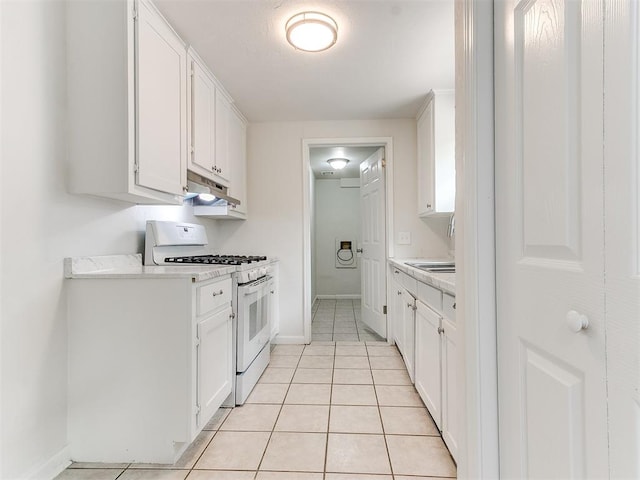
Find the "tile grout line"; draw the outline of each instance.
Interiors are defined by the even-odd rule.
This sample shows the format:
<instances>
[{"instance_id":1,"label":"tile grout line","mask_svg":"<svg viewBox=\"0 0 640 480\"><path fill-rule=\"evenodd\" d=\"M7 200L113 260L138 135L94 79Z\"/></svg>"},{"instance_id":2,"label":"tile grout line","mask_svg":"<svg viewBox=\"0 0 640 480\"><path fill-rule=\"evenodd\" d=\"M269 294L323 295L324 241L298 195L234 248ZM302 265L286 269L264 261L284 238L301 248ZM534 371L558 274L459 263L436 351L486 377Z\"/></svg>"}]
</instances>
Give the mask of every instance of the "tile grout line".
<instances>
[{"instance_id":1,"label":"tile grout line","mask_svg":"<svg viewBox=\"0 0 640 480\"><path fill-rule=\"evenodd\" d=\"M384 423L381 412L377 389L374 381L374 393L376 397L376 401L378 413L380 420L382 431L382 433L390 469L391 478L395 478L394 472L388 445ZM369 360L369 347L365 343L365 347L367 352L367 357ZM371 371L372 380L373 382L373 374Z\"/></svg>"},{"instance_id":2,"label":"tile grout line","mask_svg":"<svg viewBox=\"0 0 640 480\"><path fill-rule=\"evenodd\" d=\"M281 414L288 394L292 384L299 365L303 355L306 348L306 344L300 354L300 355L292 376L288 384L287 390L281 404L275 421L273 425L263 452L259 462L256 468L254 479L256 478L264 460L267 451L277 424Z\"/></svg>"}]
</instances>

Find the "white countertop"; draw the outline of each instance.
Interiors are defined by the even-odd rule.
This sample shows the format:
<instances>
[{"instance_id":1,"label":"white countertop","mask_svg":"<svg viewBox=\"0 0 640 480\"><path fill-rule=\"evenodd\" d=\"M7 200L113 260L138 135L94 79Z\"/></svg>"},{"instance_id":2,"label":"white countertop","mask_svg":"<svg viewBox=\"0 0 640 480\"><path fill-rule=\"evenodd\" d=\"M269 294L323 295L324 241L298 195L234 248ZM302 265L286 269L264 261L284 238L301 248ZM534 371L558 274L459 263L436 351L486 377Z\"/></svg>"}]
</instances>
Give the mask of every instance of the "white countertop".
<instances>
[{"instance_id":1,"label":"white countertop","mask_svg":"<svg viewBox=\"0 0 640 480\"><path fill-rule=\"evenodd\" d=\"M64 273L66 278L73 279L99 279L118 278L122 279L145 278L153 279L180 278L189 278L198 282L224 276L236 272L236 266L224 265L190 266L148 266L142 265L142 254L131 254L127 255L116 255L64 258Z\"/></svg>"},{"instance_id":2,"label":"white countertop","mask_svg":"<svg viewBox=\"0 0 640 480\"><path fill-rule=\"evenodd\" d=\"M455 273L435 273L429 272L407 265L405 262L415 263L433 261L442 261L442 259L420 259L413 258L409 259L388 259L389 264L419 281L433 286L450 294L455 295Z\"/></svg>"}]
</instances>

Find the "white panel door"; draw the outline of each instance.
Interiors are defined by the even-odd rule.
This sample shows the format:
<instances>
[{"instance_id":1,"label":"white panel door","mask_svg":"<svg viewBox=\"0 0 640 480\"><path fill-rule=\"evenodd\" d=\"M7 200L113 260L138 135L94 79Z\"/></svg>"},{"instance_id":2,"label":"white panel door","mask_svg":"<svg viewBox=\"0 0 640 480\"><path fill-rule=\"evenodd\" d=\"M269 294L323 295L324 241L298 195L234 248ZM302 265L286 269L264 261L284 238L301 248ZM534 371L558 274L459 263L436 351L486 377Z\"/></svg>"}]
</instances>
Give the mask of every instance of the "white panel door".
<instances>
[{"instance_id":1,"label":"white panel door","mask_svg":"<svg viewBox=\"0 0 640 480\"><path fill-rule=\"evenodd\" d=\"M186 184L187 123L186 118L186 50L184 45L175 33L153 7L145 1L140 1L136 29L136 80L137 160L138 168L136 181L139 185L164 192L181 195Z\"/></svg>"},{"instance_id":2,"label":"white panel door","mask_svg":"<svg viewBox=\"0 0 640 480\"><path fill-rule=\"evenodd\" d=\"M606 478L608 474L607 417L605 364L603 245L603 164L602 73L603 39L602 2L598 0L507 0L496 3L496 212L499 414L501 477L507 478ZM580 329L580 315L588 317L588 328Z\"/></svg>"},{"instance_id":3,"label":"white panel door","mask_svg":"<svg viewBox=\"0 0 640 480\"><path fill-rule=\"evenodd\" d=\"M386 316L383 312L383 307L386 303L386 251L385 228L385 175L383 166L384 154L385 149L381 148L360 164L361 226L362 230L361 281L362 302L361 300L362 321L370 328L383 338L387 337L386 324Z\"/></svg>"},{"instance_id":4,"label":"white panel door","mask_svg":"<svg viewBox=\"0 0 640 480\"><path fill-rule=\"evenodd\" d=\"M639 193L640 187L640 73L638 69L640 62L640 10L637 0L606 0L604 69L605 99L604 150L605 202L606 285L608 394L609 404L609 434L611 478L640 478L640 199Z\"/></svg>"},{"instance_id":5,"label":"white panel door","mask_svg":"<svg viewBox=\"0 0 640 480\"><path fill-rule=\"evenodd\" d=\"M208 422L231 391L234 376L232 361L232 331L231 306L224 310L197 323L197 332L199 343L197 351L197 396L200 409L198 417L198 426L201 427Z\"/></svg>"}]
</instances>

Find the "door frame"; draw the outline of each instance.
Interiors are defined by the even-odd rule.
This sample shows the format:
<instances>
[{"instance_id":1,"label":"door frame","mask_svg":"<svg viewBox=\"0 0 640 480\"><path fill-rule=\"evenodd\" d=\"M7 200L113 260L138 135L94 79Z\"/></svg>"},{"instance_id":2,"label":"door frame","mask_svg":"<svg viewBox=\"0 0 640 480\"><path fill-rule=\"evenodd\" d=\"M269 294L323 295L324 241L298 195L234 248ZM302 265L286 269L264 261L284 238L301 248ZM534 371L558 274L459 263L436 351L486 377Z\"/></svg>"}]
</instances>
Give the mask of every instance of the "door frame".
<instances>
[{"instance_id":1,"label":"door frame","mask_svg":"<svg viewBox=\"0 0 640 480\"><path fill-rule=\"evenodd\" d=\"M494 24L493 20L494 2L481 0L462 0L455 3L456 67L456 212L457 220L456 240L456 300L460 331L460 344L458 360L461 374L458 382L462 432L458 472L459 478L500 479L498 430L497 349L495 218L494 211Z\"/></svg>"},{"instance_id":2,"label":"door frame","mask_svg":"<svg viewBox=\"0 0 640 480\"><path fill-rule=\"evenodd\" d=\"M385 148L385 228L386 258L393 258L394 252L392 239L393 225L393 137L338 137L336 138L315 138L302 140L302 150L303 166L302 170L303 200L303 318L305 344L311 343L311 312L313 299L311 297L312 272L311 263L311 182L310 147L340 146L347 147L364 147L379 146ZM389 339L389 324L387 316L387 336ZM385 268L385 283L387 278L387 268Z\"/></svg>"}]
</instances>

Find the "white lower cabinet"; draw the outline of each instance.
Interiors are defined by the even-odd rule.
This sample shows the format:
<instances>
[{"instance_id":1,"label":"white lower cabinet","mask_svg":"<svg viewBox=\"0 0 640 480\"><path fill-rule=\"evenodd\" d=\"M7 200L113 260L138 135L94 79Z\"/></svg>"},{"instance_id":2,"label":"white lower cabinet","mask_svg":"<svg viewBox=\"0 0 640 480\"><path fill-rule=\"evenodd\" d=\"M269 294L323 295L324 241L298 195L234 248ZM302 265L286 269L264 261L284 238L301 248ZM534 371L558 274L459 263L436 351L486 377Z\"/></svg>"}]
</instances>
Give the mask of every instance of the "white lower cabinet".
<instances>
[{"instance_id":1,"label":"white lower cabinet","mask_svg":"<svg viewBox=\"0 0 640 480\"><path fill-rule=\"evenodd\" d=\"M450 451L453 457L457 459L458 447L459 417L458 410L457 379L457 331L455 323L443 316L442 321L442 376L442 436Z\"/></svg>"},{"instance_id":2,"label":"white lower cabinet","mask_svg":"<svg viewBox=\"0 0 640 480\"><path fill-rule=\"evenodd\" d=\"M390 294L391 298L392 314L393 321L392 324L392 337L398 348L401 353L404 351L404 335L403 320L404 306L402 294L403 289L400 284L400 271L396 269L392 268L391 271L393 275L391 277L391 290Z\"/></svg>"},{"instance_id":3,"label":"white lower cabinet","mask_svg":"<svg viewBox=\"0 0 640 480\"><path fill-rule=\"evenodd\" d=\"M402 321L404 333L403 337L404 343L404 349L402 353L409 376L412 382L414 382L415 366L415 323L416 299L407 291L403 289L402 294L403 312Z\"/></svg>"},{"instance_id":4,"label":"white lower cabinet","mask_svg":"<svg viewBox=\"0 0 640 480\"><path fill-rule=\"evenodd\" d=\"M229 303L221 311L197 322L197 411L197 425L199 429L203 428L230 393L232 388L233 371L232 358L232 310Z\"/></svg>"},{"instance_id":5,"label":"white lower cabinet","mask_svg":"<svg viewBox=\"0 0 640 480\"><path fill-rule=\"evenodd\" d=\"M428 409L439 430L442 430L442 388L441 337L440 332L441 316L420 301L416 301L416 356L415 387Z\"/></svg>"},{"instance_id":6,"label":"white lower cabinet","mask_svg":"<svg viewBox=\"0 0 640 480\"><path fill-rule=\"evenodd\" d=\"M457 367L457 332L454 315L449 318L440 314L421 301L416 301L416 324L415 386L428 409L454 459L458 456L458 428ZM455 305L455 298L447 294L443 294L444 311L449 312L447 305Z\"/></svg>"},{"instance_id":7,"label":"white lower cabinet","mask_svg":"<svg viewBox=\"0 0 640 480\"><path fill-rule=\"evenodd\" d=\"M231 391L233 375L232 360L232 340L231 277L222 277L195 283L191 277L171 278L74 278L68 282L69 419L68 432L70 457L75 461L117 463L174 463L207 423Z\"/></svg>"}]
</instances>

